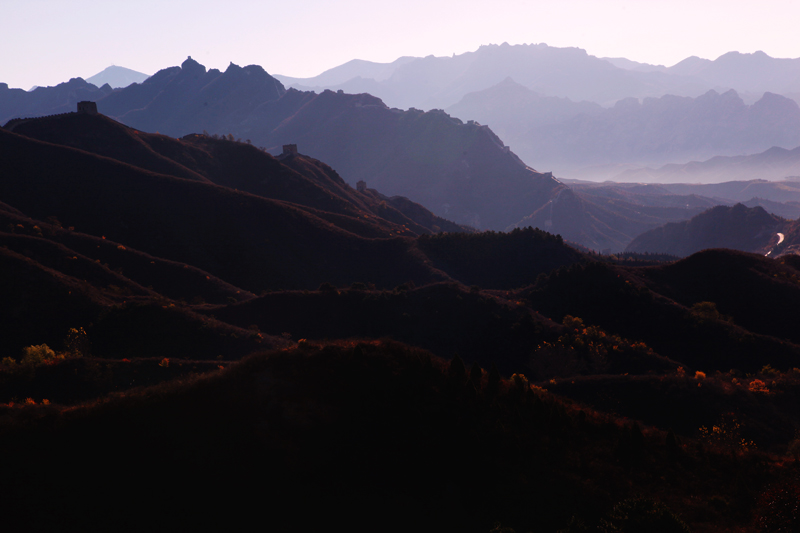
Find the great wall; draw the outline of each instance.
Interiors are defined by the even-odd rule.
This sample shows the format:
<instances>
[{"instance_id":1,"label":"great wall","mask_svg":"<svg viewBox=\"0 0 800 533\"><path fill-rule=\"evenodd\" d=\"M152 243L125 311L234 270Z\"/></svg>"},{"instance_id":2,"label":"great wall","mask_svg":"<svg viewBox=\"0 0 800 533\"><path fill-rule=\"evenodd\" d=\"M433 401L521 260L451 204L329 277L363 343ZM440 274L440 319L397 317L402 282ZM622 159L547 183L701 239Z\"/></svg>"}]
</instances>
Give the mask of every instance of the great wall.
<instances>
[{"instance_id":1,"label":"great wall","mask_svg":"<svg viewBox=\"0 0 800 533\"><path fill-rule=\"evenodd\" d=\"M77 103L77 111L44 116L34 117L16 118L9 121L3 126L3 129L13 132L15 128L21 124L33 121L68 116L79 113L83 114L96 115L98 112L96 102L90 101L82 101Z\"/></svg>"}]
</instances>

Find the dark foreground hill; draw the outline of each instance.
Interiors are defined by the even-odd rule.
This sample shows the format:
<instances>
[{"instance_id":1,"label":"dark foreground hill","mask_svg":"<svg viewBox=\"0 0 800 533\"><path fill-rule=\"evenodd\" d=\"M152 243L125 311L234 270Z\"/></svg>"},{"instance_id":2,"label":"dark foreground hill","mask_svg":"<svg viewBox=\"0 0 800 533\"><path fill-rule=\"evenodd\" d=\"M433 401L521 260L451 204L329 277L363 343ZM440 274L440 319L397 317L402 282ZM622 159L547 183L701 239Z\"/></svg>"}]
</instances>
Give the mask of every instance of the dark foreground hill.
<instances>
[{"instance_id":1,"label":"dark foreground hill","mask_svg":"<svg viewBox=\"0 0 800 533\"><path fill-rule=\"evenodd\" d=\"M567 315L577 316L592 324L630 339L644 342L659 354L681 362L691 370L727 372L732 369L753 373L768 364L786 371L800 365L800 346L787 311L797 305L797 280L800 273L787 259L775 260L758 255L726 250L707 250L670 265L646 267L628 267L597 263L579 264L560 269L540 278L535 285L523 291L531 306L547 317L560 321Z\"/></svg>"},{"instance_id":2,"label":"dark foreground hill","mask_svg":"<svg viewBox=\"0 0 800 533\"><path fill-rule=\"evenodd\" d=\"M782 472L768 456L752 454L744 456L678 444L674 436L610 418L557 399L518 375L508 381L475 366L467 371L458 359L449 365L425 352L391 342L318 345L303 343L296 349L251 357L224 371L112 396L108 400L67 410L47 405L2 407L2 467L6 477L0 501L5 519L19 531L58 529L62 531L140 531L143 527L241 529L257 522L270 529L301 531L344 528L356 531L487 531L500 525L518 531L554 531L580 524L624 529L634 523L648 531L688 531L687 522L699 531L722 530L751 522L768 508L757 499Z\"/></svg>"},{"instance_id":3,"label":"dark foreground hill","mask_svg":"<svg viewBox=\"0 0 800 533\"><path fill-rule=\"evenodd\" d=\"M315 289L325 282L342 288L357 283L366 288L391 289L409 282L412 286L457 279L506 290L532 283L537 275L584 257L554 237L532 230L483 237L478 265L501 261L504 268L477 268L456 236L465 229L438 217L406 198L385 196L374 189L354 190L329 165L293 152L275 158L247 144L193 134L181 140L131 129L103 116L75 113L16 124L14 133L0 129L0 146L6 166L1 184L3 234L10 269L30 270L8 286L7 333L9 356L25 346L45 342L58 347L69 328L94 326L91 336L128 335L121 324L125 318L132 332L135 323L156 323L157 307L215 304L242 301L271 290ZM205 355L241 356L245 344L225 341L226 348L207 341ZM99 316L114 307L155 303L159 305L114 315L100 327ZM146 340L132 344L161 354L170 350L152 344L158 337L150 327ZM121 354L98 337L95 343L98 355ZM414 237L447 230L449 235L419 244ZM188 322L199 325L213 319L196 317L186 308ZM270 343L281 343L279 335L294 328L279 329ZM32 320L40 312L49 319ZM455 271L454 279L442 268ZM48 308L48 300L61 302Z\"/></svg>"}]
</instances>

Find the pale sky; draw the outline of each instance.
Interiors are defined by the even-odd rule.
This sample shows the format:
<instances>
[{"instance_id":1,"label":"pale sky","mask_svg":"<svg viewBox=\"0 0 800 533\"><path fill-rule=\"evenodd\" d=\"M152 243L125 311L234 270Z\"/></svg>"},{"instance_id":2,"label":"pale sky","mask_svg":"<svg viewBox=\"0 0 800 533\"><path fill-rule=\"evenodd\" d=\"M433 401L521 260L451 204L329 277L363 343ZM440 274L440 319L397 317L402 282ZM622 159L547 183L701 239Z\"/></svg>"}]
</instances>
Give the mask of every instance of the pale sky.
<instances>
[{"instance_id":1,"label":"pale sky","mask_svg":"<svg viewBox=\"0 0 800 533\"><path fill-rule=\"evenodd\" d=\"M491 0L411 0L388 2L377 0L134 0L0 0L0 81L19 88L53 85L78 76L87 78L113 64L152 74L163 68L180 64L189 55L209 68L225 69L230 61L241 66L258 63L271 73L306 78L355 58L387 63L401 56L448 56L474 50L483 44L546 43L551 46L584 48L592 56L622 57L646 63L671 65L691 55L714 59L728 51L751 52L761 50L773 57L800 58L800 40L797 27L800 20L800 0L725 1L709 0Z\"/></svg>"}]
</instances>

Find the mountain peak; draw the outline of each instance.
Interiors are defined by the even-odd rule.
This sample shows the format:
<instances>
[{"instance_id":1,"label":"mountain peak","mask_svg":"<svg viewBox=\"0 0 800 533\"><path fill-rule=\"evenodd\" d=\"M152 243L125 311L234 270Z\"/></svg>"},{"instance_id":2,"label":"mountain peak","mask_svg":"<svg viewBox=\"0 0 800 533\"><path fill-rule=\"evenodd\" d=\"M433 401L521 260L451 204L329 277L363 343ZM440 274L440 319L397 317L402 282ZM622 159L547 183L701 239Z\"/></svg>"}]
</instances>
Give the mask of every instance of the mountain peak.
<instances>
[{"instance_id":1,"label":"mountain peak","mask_svg":"<svg viewBox=\"0 0 800 533\"><path fill-rule=\"evenodd\" d=\"M114 88L123 88L134 83L143 83L150 75L120 66L111 65L100 72L86 79L86 81L99 87L108 84Z\"/></svg>"},{"instance_id":2,"label":"mountain peak","mask_svg":"<svg viewBox=\"0 0 800 533\"><path fill-rule=\"evenodd\" d=\"M181 69L186 73L192 73L196 72L204 74L206 71L206 67L194 60L189 55L186 60L181 64Z\"/></svg>"}]
</instances>

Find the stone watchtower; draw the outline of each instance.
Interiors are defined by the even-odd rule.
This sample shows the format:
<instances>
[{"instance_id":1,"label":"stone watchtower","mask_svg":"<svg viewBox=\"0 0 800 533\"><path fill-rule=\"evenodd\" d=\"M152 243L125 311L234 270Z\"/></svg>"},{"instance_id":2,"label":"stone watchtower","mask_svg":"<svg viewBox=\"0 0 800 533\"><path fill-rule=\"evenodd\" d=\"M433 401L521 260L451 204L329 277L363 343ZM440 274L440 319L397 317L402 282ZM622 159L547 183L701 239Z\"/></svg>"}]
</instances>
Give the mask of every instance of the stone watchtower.
<instances>
[{"instance_id":1,"label":"stone watchtower","mask_svg":"<svg viewBox=\"0 0 800 533\"><path fill-rule=\"evenodd\" d=\"M292 154L296 154L298 153L296 144L287 144L282 146L283 150L283 151L281 155L286 156Z\"/></svg>"},{"instance_id":2,"label":"stone watchtower","mask_svg":"<svg viewBox=\"0 0 800 533\"><path fill-rule=\"evenodd\" d=\"M94 115L98 114L96 102L90 101L82 101L77 103L77 112L84 114Z\"/></svg>"},{"instance_id":3,"label":"stone watchtower","mask_svg":"<svg viewBox=\"0 0 800 533\"><path fill-rule=\"evenodd\" d=\"M366 182L362 180L361 180L357 182L357 191L360 192L366 192Z\"/></svg>"}]
</instances>

